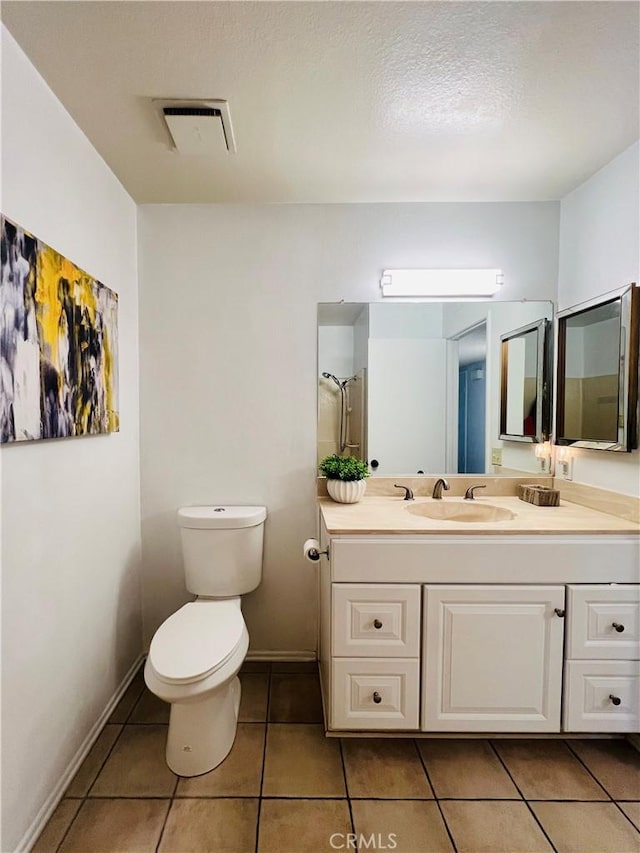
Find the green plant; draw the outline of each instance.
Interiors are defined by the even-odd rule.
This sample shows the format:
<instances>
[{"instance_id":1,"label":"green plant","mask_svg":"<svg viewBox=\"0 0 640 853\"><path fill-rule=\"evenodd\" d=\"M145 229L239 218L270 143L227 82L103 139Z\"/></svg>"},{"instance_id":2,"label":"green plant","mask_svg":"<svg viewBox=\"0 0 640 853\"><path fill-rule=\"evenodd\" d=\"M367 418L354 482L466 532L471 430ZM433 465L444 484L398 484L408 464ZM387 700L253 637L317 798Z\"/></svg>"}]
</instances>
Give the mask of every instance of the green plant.
<instances>
[{"instance_id":1,"label":"green plant","mask_svg":"<svg viewBox=\"0 0 640 853\"><path fill-rule=\"evenodd\" d=\"M334 454L324 458L319 465L319 471L329 479L348 481L354 481L361 480L370 476L367 463L353 456L344 457Z\"/></svg>"}]
</instances>

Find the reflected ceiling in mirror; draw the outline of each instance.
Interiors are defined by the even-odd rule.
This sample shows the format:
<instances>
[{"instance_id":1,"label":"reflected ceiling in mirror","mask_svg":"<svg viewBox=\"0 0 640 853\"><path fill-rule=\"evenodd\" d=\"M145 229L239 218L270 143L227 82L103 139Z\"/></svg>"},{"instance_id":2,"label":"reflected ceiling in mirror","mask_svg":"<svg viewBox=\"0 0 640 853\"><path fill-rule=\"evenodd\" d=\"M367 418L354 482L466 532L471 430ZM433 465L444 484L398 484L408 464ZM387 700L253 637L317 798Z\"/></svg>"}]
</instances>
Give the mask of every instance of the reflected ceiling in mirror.
<instances>
[{"instance_id":1,"label":"reflected ceiling in mirror","mask_svg":"<svg viewBox=\"0 0 640 853\"><path fill-rule=\"evenodd\" d=\"M353 454L369 463L373 475L387 476L449 474L509 474L540 472L540 464L529 445L500 438L501 362L501 336L525 326L552 319L553 305L549 302L425 302L330 303L318 305L318 461L331 453Z\"/></svg>"}]
</instances>

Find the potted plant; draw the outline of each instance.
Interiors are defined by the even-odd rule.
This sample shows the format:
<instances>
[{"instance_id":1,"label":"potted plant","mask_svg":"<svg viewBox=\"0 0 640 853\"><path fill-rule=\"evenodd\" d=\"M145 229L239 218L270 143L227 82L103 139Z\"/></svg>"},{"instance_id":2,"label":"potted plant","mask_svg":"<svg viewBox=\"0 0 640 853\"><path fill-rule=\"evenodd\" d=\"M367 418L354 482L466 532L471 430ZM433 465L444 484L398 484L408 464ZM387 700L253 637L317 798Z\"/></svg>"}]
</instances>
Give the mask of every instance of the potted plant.
<instances>
[{"instance_id":1,"label":"potted plant","mask_svg":"<svg viewBox=\"0 0 640 853\"><path fill-rule=\"evenodd\" d=\"M324 458L319 465L319 470L327 479L327 491L333 500L344 503L353 503L359 501L364 494L366 486L365 478L369 476L367 463L353 456L344 457L334 454Z\"/></svg>"}]
</instances>

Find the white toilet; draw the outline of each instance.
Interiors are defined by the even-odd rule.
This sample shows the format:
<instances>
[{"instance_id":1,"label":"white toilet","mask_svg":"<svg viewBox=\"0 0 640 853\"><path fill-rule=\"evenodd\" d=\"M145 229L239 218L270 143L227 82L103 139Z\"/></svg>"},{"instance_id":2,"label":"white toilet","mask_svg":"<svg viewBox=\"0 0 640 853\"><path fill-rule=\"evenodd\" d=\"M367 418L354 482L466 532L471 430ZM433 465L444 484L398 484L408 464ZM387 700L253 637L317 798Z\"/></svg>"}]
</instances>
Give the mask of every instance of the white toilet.
<instances>
[{"instance_id":1,"label":"white toilet","mask_svg":"<svg viewBox=\"0 0 640 853\"><path fill-rule=\"evenodd\" d=\"M163 623L153 637L144 672L146 684L153 693L171 705L166 755L167 764L179 776L194 776L207 772L223 761L232 747L236 732L241 685L237 675L248 649L249 637L242 615L239 596L256 588L261 581L265 507L247 506L196 506L179 509L178 514L187 589L198 596L196 600L183 606Z\"/></svg>"}]
</instances>

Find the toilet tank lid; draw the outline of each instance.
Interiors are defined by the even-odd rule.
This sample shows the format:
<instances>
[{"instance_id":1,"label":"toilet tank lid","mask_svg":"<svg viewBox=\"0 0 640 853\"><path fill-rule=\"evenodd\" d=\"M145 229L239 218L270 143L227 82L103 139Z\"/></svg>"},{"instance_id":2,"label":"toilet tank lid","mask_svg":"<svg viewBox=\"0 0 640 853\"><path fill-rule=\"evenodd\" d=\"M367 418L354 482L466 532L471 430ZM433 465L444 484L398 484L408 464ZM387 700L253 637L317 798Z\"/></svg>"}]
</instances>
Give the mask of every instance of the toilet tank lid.
<instances>
[{"instance_id":1,"label":"toilet tank lid","mask_svg":"<svg viewBox=\"0 0 640 853\"><path fill-rule=\"evenodd\" d=\"M202 529L229 529L250 527L258 525L265 521L267 514L266 508L262 506L230 506L218 505L216 506L193 506L180 508L177 514L178 526L183 528Z\"/></svg>"}]
</instances>

